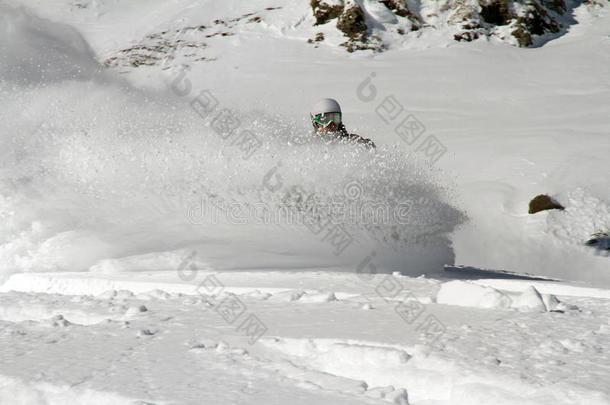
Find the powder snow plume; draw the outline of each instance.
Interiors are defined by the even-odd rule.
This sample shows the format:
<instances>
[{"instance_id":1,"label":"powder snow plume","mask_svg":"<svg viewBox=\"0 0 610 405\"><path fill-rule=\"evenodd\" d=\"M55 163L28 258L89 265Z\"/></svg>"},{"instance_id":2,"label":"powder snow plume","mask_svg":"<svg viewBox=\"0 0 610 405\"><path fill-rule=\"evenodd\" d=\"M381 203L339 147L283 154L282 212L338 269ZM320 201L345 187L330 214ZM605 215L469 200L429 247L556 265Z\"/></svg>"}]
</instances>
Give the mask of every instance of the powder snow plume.
<instances>
[{"instance_id":1,"label":"powder snow plume","mask_svg":"<svg viewBox=\"0 0 610 405\"><path fill-rule=\"evenodd\" d=\"M351 145L327 144L311 137L310 129L300 123L286 123L263 111L238 112L240 120L248 120L263 147L246 160L186 103L169 90L153 92L136 89L118 77L105 72L82 36L73 28L36 17L21 9L2 8L0 86L3 101L0 110L0 216L0 273L4 276L17 271L85 271L101 259L186 248L197 249L213 266L230 269L251 268L298 268L337 265L352 271L367 253L376 252L381 268L418 274L439 270L444 263L453 263L453 254L447 234L465 220L465 215L451 204L451 188L443 185L428 168L390 148L381 147L375 152ZM369 215L354 214L349 221L335 221L353 242L342 251L326 233L284 216L286 212L309 212L313 200L322 208L347 199L354 206L366 205ZM203 215L210 207L216 210L213 220ZM326 211L312 214L321 221Z\"/></svg>"}]
</instances>

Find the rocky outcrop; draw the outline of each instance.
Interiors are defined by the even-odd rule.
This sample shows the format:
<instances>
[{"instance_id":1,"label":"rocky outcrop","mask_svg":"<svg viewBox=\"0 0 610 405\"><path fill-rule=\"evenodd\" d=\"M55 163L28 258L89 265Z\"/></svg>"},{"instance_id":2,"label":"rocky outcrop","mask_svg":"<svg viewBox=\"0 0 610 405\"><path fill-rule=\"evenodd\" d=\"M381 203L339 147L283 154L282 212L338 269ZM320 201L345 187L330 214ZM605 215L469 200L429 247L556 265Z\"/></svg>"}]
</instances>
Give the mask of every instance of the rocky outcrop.
<instances>
[{"instance_id":1,"label":"rocky outcrop","mask_svg":"<svg viewBox=\"0 0 610 405\"><path fill-rule=\"evenodd\" d=\"M409 16L411 13L406 4L404 0L379 0L379 3L383 4L395 14L404 17Z\"/></svg>"},{"instance_id":2,"label":"rocky outcrop","mask_svg":"<svg viewBox=\"0 0 610 405\"><path fill-rule=\"evenodd\" d=\"M549 33L558 33L564 26L546 10L549 10L536 1L531 1L527 3L524 15L517 17L515 24L516 28L511 34L516 38L520 47L526 47L534 45L533 35L543 35ZM562 7L553 5L559 9Z\"/></svg>"},{"instance_id":3,"label":"rocky outcrop","mask_svg":"<svg viewBox=\"0 0 610 405\"><path fill-rule=\"evenodd\" d=\"M529 47L535 45L535 37L547 34L556 34L566 27L561 21L567 10L565 0L478 0L478 10L471 7L467 13L462 13L462 21L456 21L455 15L462 9L458 6L453 19L449 18L449 23L461 24L458 32L453 37L459 41L471 41L483 36L488 37L494 36L506 39L499 28L504 27L508 28L511 36L519 47ZM456 5L464 2L457 0Z\"/></svg>"},{"instance_id":4,"label":"rocky outcrop","mask_svg":"<svg viewBox=\"0 0 610 405\"><path fill-rule=\"evenodd\" d=\"M352 0L315 0L311 0L311 5L314 17L316 21L314 25L322 25L336 19L336 27L349 39L339 45L344 46L350 53L359 50L371 49L377 50L376 46L371 45L371 38L367 35L368 29L366 21L366 14L359 4ZM319 40L308 39L310 43L322 41L324 38L322 34Z\"/></svg>"},{"instance_id":5,"label":"rocky outcrop","mask_svg":"<svg viewBox=\"0 0 610 405\"><path fill-rule=\"evenodd\" d=\"M500 26L508 25L515 16L512 11L508 0L479 0L480 10L480 16L483 21L484 22L491 25Z\"/></svg>"},{"instance_id":6,"label":"rocky outcrop","mask_svg":"<svg viewBox=\"0 0 610 405\"><path fill-rule=\"evenodd\" d=\"M412 21L413 23L411 30L414 31L420 28L421 24L421 20L419 16L415 13L410 10L405 0L379 0L379 2L387 7L391 11L396 15L400 17L405 17Z\"/></svg>"},{"instance_id":7,"label":"rocky outcrop","mask_svg":"<svg viewBox=\"0 0 610 405\"><path fill-rule=\"evenodd\" d=\"M364 12L360 6L354 2L348 0L346 6L340 15L337 22L337 28L341 31L348 37L353 40L364 40L367 32L367 26Z\"/></svg>"},{"instance_id":8,"label":"rocky outcrop","mask_svg":"<svg viewBox=\"0 0 610 405\"><path fill-rule=\"evenodd\" d=\"M336 19L336 27L340 31L349 39L339 45L346 47L348 52L353 52L357 50L370 50L379 51L383 49L383 42L379 36L370 32L367 20L369 17L358 1L352 0L311 0L310 3L315 20L314 25L320 25L328 23L332 20ZM421 19L407 7L405 0L377 0L395 15L397 19L410 22L396 27L395 32L401 35L405 35L407 31L413 31L417 30L421 27L422 23ZM310 43L315 41L311 40Z\"/></svg>"},{"instance_id":9,"label":"rocky outcrop","mask_svg":"<svg viewBox=\"0 0 610 405\"><path fill-rule=\"evenodd\" d=\"M310 4L312 8L314 17L315 17L316 21L315 25L320 25L325 24L331 20L339 17L343 11L344 7L343 0L311 0Z\"/></svg>"},{"instance_id":10,"label":"rocky outcrop","mask_svg":"<svg viewBox=\"0 0 610 405\"><path fill-rule=\"evenodd\" d=\"M384 41L391 32L407 36L409 32L427 28L432 29L445 25L456 28L453 37L456 41L472 41L481 38L495 37L521 47L531 47L541 43L540 38L544 41L565 30L570 17L570 10L565 0L419 0L421 10L431 10L425 15L419 15L411 10L405 0L376 0L395 15L395 21L389 22L387 18L382 22L376 21L374 16L379 6L352 0L310 0L316 26L336 20L336 27L349 39L341 45L351 52L363 49L372 49L378 51L384 49ZM384 25L384 29L377 29L380 24ZM367 11L369 7L376 9Z\"/></svg>"}]
</instances>

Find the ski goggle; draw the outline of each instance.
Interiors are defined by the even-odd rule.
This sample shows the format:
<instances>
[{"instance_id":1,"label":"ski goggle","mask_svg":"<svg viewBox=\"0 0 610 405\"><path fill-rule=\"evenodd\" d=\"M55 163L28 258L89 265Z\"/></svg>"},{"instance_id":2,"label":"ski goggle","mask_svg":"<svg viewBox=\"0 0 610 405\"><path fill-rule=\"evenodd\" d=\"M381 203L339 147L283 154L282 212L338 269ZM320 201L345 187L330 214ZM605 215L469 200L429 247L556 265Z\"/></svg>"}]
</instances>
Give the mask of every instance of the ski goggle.
<instances>
[{"instance_id":1,"label":"ski goggle","mask_svg":"<svg viewBox=\"0 0 610 405\"><path fill-rule=\"evenodd\" d=\"M314 116L312 114L312 121L317 124L323 127L328 127L331 123L335 123L338 127L342 122L342 117L340 112L331 112L329 113L318 114Z\"/></svg>"}]
</instances>

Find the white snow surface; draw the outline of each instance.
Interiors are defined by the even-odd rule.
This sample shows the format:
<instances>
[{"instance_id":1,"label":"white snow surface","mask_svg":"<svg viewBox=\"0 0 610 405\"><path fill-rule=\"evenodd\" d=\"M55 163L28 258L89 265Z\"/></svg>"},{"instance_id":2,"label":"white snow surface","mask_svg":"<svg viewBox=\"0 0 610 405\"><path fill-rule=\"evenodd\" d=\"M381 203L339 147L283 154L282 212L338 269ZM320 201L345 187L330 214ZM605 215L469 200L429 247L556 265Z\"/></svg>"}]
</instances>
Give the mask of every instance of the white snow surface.
<instances>
[{"instance_id":1,"label":"white snow surface","mask_svg":"<svg viewBox=\"0 0 610 405\"><path fill-rule=\"evenodd\" d=\"M0 404L400 404L423 405L476 404L610 404L610 257L583 244L592 233L610 230L610 190L607 172L610 143L610 14L607 2L582 4L574 9L575 23L566 34L537 49L520 49L496 41L448 42L432 32L399 40L380 55L365 51L346 54L336 30L314 27L309 2L178 0L129 1L6 0L0 4L0 344ZM329 233L298 224L267 219L286 212L286 194L296 186L327 204L337 196L353 201L382 204L396 214L382 224L342 223L353 242L338 252ZM375 141L377 150L321 142L311 136L308 107L321 97L338 98L347 128ZM423 125L447 150L434 164L393 131L398 121L384 122L380 103L391 96ZM192 102L209 93L262 143L247 160L233 138L223 139ZM442 272L446 263L526 273L564 281L465 277ZM529 200L539 194L549 194L566 209L527 214ZM305 41L321 29L328 38L317 48ZM229 302L238 303L235 319L221 309ZM213 219L205 215L209 207L223 207Z\"/></svg>"}]
</instances>

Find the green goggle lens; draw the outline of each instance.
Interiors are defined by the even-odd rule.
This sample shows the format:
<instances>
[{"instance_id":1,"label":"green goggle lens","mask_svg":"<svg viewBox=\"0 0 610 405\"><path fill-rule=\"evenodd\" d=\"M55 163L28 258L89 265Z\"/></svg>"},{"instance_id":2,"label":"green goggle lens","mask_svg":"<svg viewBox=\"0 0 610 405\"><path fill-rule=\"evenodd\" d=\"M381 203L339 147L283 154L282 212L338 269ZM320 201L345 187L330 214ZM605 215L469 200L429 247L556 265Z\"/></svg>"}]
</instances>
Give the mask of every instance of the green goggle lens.
<instances>
[{"instance_id":1,"label":"green goggle lens","mask_svg":"<svg viewBox=\"0 0 610 405\"><path fill-rule=\"evenodd\" d=\"M321 126L326 127L333 123L338 126L341 124L342 120L341 113L337 112L328 113L318 114L312 117L313 122Z\"/></svg>"}]
</instances>

